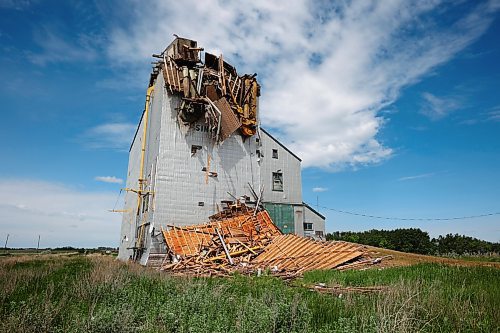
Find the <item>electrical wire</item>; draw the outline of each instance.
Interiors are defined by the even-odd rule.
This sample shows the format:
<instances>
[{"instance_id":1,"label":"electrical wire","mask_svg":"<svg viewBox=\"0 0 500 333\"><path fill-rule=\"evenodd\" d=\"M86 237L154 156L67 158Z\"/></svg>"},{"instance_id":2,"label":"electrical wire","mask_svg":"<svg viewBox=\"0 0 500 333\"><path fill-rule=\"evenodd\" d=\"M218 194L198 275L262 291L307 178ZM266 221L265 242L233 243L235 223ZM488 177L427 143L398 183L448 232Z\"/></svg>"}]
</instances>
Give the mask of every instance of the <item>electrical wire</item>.
<instances>
[{"instance_id":1,"label":"electrical wire","mask_svg":"<svg viewBox=\"0 0 500 333\"><path fill-rule=\"evenodd\" d=\"M123 189L120 189L120 191L117 197L116 201L114 205L113 210L114 212L116 209L116 207L122 193Z\"/></svg>"},{"instance_id":2,"label":"electrical wire","mask_svg":"<svg viewBox=\"0 0 500 333\"><path fill-rule=\"evenodd\" d=\"M461 220L470 219L500 215L500 212L487 213L475 215L463 216L454 217L438 218L410 218L394 217L380 216L369 214L359 213L348 211L327 207L322 206L312 205L308 203L308 205L312 207L316 207L336 212L351 215L364 217L378 219L390 220L411 221L440 221Z\"/></svg>"}]
</instances>

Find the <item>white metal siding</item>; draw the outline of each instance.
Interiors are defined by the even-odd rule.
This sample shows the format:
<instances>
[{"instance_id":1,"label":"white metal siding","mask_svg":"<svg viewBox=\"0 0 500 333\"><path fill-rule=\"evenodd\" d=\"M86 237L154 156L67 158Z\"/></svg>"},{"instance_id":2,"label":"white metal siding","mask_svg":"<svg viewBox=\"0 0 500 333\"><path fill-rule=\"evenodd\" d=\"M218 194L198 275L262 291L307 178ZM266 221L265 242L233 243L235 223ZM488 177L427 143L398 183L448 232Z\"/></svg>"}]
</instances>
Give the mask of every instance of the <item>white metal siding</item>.
<instances>
[{"instance_id":1,"label":"white metal siding","mask_svg":"<svg viewBox=\"0 0 500 333\"><path fill-rule=\"evenodd\" d=\"M259 149L263 155L260 162L261 168L261 175L262 183L265 187L263 200L266 202L302 204L301 179L301 169L299 160L279 144L264 131L260 131L261 141L262 145ZM280 169L283 174L283 191L273 191L272 173L276 171ZM278 150L278 159L272 158L272 149Z\"/></svg>"},{"instance_id":2,"label":"white metal siding","mask_svg":"<svg viewBox=\"0 0 500 333\"><path fill-rule=\"evenodd\" d=\"M155 226L171 224L178 225L188 225L207 221L208 217L217 211L216 204L220 204L220 200L233 200L227 192L237 196L246 195L250 196L249 183L257 190L259 189L259 167L255 153L256 147L255 137L249 138L244 141L242 136L237 132L223 142L220 146L214 145L209 133L191 128L185 128L177 122L177 111L180 101L179 97L170 95L164 88L162 93L163 97L160 140L160 151L157 174L155 197ZM206 172L202 171L203 167L208 167L208 158L210 154L210 166L209 171L217 173L217 177L209 177L206 183ZM203 148L191 156L191 145L197 145ZM163 77L159 74L158 81L162 81ZM203 202L203 206L199 206L198 202ZM199 125L204 125L202 120Z\"/></svg>"},{"instance_id":3,"label":"white metal siding","mask_svg":"<svg viewBox=\"0 0 500 333\"><path fill-rule=\"evenodd\" d=\"M124 208L125 212L123 213L120 237L119 255L118 255L119 259L126 260L132 255L133 251L126 249L135 246L136 215L137 199L137 195L133 192L125 192L124 197ZM138 129L136 137L133 143L132 143L129 155L129 160L126 187L135 189L138 185L137 180L139 177L140 157L142 140L141 134L143 130L143 121L141 120Z\"/></svg>"},{"instance_id":4,"label":"white metal siding","mask_svg":"<svg viewBox=\"0 0 500 333\"><path fill-rule=\"evenodd\" d=\"M322 217L317 214L307 206L304 205L304 222L307 223L312 223L313 225L313 230L311 231L304 231L304 236L315 236L315 232L317 231L321 231L325 234L325 221Z\"/></svg>"},{"instance_id":5,"label":"white metal siding","mask_svg":"<svg viewBox=\"0 0 500 333\"><path fill-rule=\"evenodd\" d=\"M177 111L182 99L167 92L161 72L155 84L155 90L151 100L145 161L145 189L155 193L149 207L148 220L152 224L146 228L146 250L140 263L146 263L149 252L157 252L161 250L161 241L160 228L169 225L188 225L206 222L209 216L217 212L217 205L223 200L234 200L228 193L238 197L245 195L250 196L249 182L256 192L260 192L260 186L264 185L263 202L294 204L294 222L297 234L303 235L303 221L309 218L319 230L324 230L324 221L315 214L302 205L300 160L284 148L265 132L244 140L238 130L219 146L214 145L209 133L195 126L185 127L177 121ZM133 192L126 192L124 209L130 210L123 214L119 259L128 259L133 251L126 248L135 246L137 194ZM138 183L144 118L139 125L138 131L130 152L127 182L127 188L138 189ZM272 173L280 169L283 175L283 192L272 191ZM217 177L208 177L208 183L203 168L208 166L208 156L210 156L210 164L209 171L217 173ZM203 147L192 156L191 150L192 144ZM278 149L278 159L272 157L272 149ZM203 118L198 125L205 126ZM257 155L257 150L261 151L261 156ZM124 241L124 235L129 241Z\"/></svg>"}]
</instances>

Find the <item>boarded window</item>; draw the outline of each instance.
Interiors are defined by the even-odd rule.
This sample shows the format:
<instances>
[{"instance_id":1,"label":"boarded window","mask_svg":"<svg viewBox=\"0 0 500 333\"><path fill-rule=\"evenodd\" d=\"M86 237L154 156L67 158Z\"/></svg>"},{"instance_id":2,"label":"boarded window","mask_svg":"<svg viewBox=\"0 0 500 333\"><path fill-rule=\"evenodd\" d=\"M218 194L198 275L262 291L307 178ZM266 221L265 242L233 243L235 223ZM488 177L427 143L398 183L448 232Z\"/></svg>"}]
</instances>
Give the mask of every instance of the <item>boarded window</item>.
<instances>
[{"instance_id":1,"label":"boarded window","mask_svg":"<svg viewBox=\"0 0 500 333\"><path fill-rule=\"evenodd\" d=\"M273 172L272 175L272 190L275 191L283 191L283 176L282 172Z\"/></svg>"},{"instance_id":2,"label":"boarded window","mask_svg":"<svg viewBox=\"0 0 500 333\"><path fill-rule=\"evenodd\" d=\"M278 151L277 149L273 149L272 152L272 158L277 159L278 159Z\"/></svg>"},{"instance_id":3,"label":"boarded window","mask_svg":"<svg viewBox=\"0 0 500 333\"><path fill-rule=\"evenodd\" d=\"M306 223L303 223L304 230L307 231L312 231L313 229L313 223L309 223L305 222Z\"/></svg>"}]
</instances>

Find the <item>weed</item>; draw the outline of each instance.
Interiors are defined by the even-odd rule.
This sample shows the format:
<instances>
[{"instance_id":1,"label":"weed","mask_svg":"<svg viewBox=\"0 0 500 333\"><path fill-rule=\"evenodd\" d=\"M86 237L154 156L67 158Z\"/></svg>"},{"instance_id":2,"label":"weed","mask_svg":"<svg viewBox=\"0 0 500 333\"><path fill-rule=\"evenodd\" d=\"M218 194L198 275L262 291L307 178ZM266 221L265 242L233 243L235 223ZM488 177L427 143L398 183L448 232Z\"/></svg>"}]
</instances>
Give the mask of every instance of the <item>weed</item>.
<instances>
[{"instance_id":1,"label":"weed","mask_svg":"<svg viewBox=\"0 0 500 333\"><path fill-rule=\"evenodd\" d=\"M500 270L486 267L456 267L433 264L426 264L380 270L350 271L319 271L307 273L304 278L289 285L279 279L267 276L251 277L236 275L229 278L176 278L133 264L125 264L107 256L61 256L23 257L0 257L0 332L288 332L499 332L500 315L497 310L500 306ZM389 291L370 295L348 294L337 296L317 293L301 286L318 282L351 286L386 285Z\"/></svg>"}]
</instances>

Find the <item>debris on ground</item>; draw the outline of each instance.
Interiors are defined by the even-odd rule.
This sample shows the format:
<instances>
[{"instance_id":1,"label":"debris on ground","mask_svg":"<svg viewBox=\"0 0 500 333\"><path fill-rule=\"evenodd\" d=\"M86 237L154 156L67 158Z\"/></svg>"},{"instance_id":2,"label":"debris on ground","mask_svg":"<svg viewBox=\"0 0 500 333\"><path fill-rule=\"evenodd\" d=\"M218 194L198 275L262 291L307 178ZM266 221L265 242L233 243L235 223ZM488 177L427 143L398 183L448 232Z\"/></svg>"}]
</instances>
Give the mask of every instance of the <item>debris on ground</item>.
<instances>
[{"instance_id":1,"label":"debris on ground","mask_svg":"<svg viewBox=\"0 0 500 333\"><path fill-rule=\"evenodd\" d=\"M236 272L243 274L270 274L287 279L297 277L308 271L323 269L362 269L378 263L390 257L370 258L365 246L341 241L323 241L301 237L291 234L283 234L273 222L267 211L259 207L251 207L238 201L234 202L225 202L222 211L210 217L209 223L181 227L170 225L162 231L168 251L160 270L176 275L203 276L227 276Z\"/></svg>"},{"instance_id":2,"label":"debris on ground","mask_svg":"<svg viewBox=\"0 0 500 333\"><path fill-rule=\"evenodd\" d=\"M388 286L352 286L344 287L340 285L336 285L328 287L325 284L321 283L313 286L308 286L308 289L319 292L319 293L330 294L338 296L349 293L362 293L360 294L376 293L388 290Z\"/></svg>"},{"instance_id":3,"label":"debris on ground","mask_svg":"<svg viewBox=\"0 0 500 333\"><path fill-rule=\"evenodd\" d=\"M211 221L209 223L184 227L169 226L169 230L163 230L163 235L169 250L170 263L162 265L161 270L168 270L178 274L199 275L224 275L238 270L245 271L255 257L272 241L274 237L282 234L273 222L267 211L255 209L240 203L232 204L225 202L226 206L224 210L217 214L210 217Z\"/></svg>"}]
</instances>

